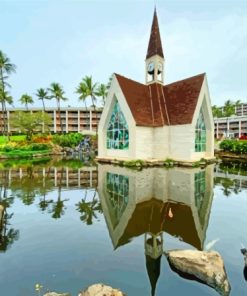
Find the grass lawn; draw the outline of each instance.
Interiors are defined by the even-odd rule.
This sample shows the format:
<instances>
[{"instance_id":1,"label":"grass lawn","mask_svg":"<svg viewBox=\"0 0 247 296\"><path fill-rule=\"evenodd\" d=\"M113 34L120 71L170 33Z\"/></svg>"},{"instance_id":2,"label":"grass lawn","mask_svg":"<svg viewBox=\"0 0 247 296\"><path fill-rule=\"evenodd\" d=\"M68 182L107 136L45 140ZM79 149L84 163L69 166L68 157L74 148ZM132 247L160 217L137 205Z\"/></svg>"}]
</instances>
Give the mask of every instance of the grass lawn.
<instances>
[{"instance_id":1,"label":"grass lawn","mask_svg":"<svg viewBox=\"0 0 247 296\"><path fill-rule=\"evenodd\" d=\"M11 151L7 152L0 152L0 157L2 156L10 158L26 158L31 157L38 154L47 154L51 152L51 150L47 150L33 151L25 151L16 149L16 150Z\"/></svg>"},{"instance_id":2,"label":"grass lawn","mask_svg":"<svg viewBox=\"0 0 247 296\"><path fill-rule=\"evenodd\" d=\"M25 140L26 136L24 135L12 135L14 136L10 136L10 140L13 141L17 142ZM8 142L8 138L5 136L0 136L0 144L4 144Z\"/></svg>"}]
</instances>

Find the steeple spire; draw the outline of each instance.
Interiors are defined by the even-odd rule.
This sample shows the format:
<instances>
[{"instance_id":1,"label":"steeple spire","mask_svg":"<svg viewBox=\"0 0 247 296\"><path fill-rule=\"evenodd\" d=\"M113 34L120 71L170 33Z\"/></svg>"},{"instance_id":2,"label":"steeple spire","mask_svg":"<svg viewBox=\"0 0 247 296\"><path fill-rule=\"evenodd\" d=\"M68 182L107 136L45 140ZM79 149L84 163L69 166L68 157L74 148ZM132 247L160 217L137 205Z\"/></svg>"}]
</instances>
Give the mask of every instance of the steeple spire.
<instances>
[{"instance_id":1,"label":"steeple spire","mask_svg":"<svg viewBox=\"0 0 247 296\"><path fill-rule=\"evenodd\" d=\"M159 55L160 57L164 58L161 40L160 36L158 20L157 15L156 8L155 6L151 31L148 48L146 58L147 59L155 55Z\"/></svg>"}]
</instances>

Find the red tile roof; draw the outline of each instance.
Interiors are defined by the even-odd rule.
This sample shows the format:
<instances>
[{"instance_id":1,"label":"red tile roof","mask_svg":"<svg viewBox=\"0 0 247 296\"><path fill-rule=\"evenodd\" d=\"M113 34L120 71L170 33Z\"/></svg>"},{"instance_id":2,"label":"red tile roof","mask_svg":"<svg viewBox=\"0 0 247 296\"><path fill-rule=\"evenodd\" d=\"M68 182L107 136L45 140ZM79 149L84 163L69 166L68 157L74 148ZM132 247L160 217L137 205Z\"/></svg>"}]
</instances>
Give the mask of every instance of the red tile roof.
<instances>
[{"instance_id":1,"label":"red tile roof","mask_svg":"<svg viewBox=\"0 0 247 296\"><path fill-rule=\"evenodd\" d=\"M164 58L162 46L159 29L157 14L155 8L153 19L152 28L151 26L151 31L148 48L146 58L148 58L157 54L158 55Z\"/></svg>"},{"instance_id":2,"label":"red tile roof","mask_svg":"<svg viewBox=\"0 0 247 296\"><path fill-rule=\"evenodd\" d=\"M129 242L134 238L148 232L155 234L157 234L162 231L166 232L173 236L181 238L185 242L195 247L201 251L203 247L204 237L201 239L199 236L192 211L191 207L187 205L180 203L168 202L164 203L161 201L153 198L149 200L138 204L137 204L135 209L131 217L126 226L122 235L114 247L115 249ZM173 218L168 218L168 212L171 208L173 214Z\"/></svg>"},{"instance_id":3,"label":"red tile roof","mask_svg":"<svg viewBox=\"0 0 247 296\"><path fill-rule=\"evenodd\" d=\"M115 74L121 88L137 125L154 127L168 125L190 124L192 121L203 81L204 81L205 73L179 81L164 86L158 83L154 83L150 85L145 85L116 74Z\"/></svg>"}]
</instances>

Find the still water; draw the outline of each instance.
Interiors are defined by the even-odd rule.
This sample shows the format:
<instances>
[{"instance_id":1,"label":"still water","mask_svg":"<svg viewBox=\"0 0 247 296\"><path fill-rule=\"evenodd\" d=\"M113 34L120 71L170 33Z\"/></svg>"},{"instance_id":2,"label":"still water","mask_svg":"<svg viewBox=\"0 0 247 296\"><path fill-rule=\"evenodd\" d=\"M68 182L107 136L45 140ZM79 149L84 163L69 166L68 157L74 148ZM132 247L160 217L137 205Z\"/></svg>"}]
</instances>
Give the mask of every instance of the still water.
<instances>
[{"instance_id":1,"label":"still water","mask_svg":"<svg viewBox=\"0 0 247 296\"><path fill-rule=\"evenodd\" d=\"M232 164L210 165L206 169L196 168L189 169L179 168L151 168L137 171L110 165L84 166L78 160L48 161L41 163L10 163L2 164L0 174L0 296L24 296L39 295L35 290L35 284L40 283L43 287L41 294L47 291L69 292L74 296L83 288L93 283L102 282L121 289L128 295L172 295L219 295L215 290L198 282L182 278L171 269L163 252L173 249L192 249L205 250L212 249L218 251L224 260L226 270L231 286L231 295L247 295L247 283L243 275L244 261L240 249L247 244L247 166ZM162 246L157 248L150 244L150 238L159 238L163 241Z\"/></svg>"}]
</instances>

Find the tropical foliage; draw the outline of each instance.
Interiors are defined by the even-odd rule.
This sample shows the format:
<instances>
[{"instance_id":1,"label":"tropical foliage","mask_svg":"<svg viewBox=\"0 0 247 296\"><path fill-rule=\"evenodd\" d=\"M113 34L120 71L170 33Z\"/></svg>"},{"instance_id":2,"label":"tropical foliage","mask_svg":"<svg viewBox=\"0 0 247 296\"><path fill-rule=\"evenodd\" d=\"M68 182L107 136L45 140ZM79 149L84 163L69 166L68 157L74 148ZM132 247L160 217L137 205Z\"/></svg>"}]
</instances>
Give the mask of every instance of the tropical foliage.
<instances>
[{"instance_id":1,"label":"tropical foliage","mask_svg":"<svg viewBox=\"0 0 247 296\"><path fill-rule=\"evenodd\" d=\"M1 107L0 124L1 124L0 128L3 135L8 135L8 129L9 119L7 115L7 104L13 105L14 101L12 97L9 92L10 84L9 86L8 79L10 75L16 71L16 67L4 53L0 49L0 101ZM112 75L107 84L100 83L94 82L92 76L85 75L81 81L75 91L79 96L79 100L84 102L85 108L87 108L87 99L91 99L91 105L95 110L98 103L98 98L101 98L102 105L104 105L108 91L110 85L112 80ZM58 83L55 82L51 83L49 88L40 88L36 90L35 95L38 100L42 101L43 111L46 112L45 100L55 99L56 101L58 114L60 125L60 132L63 133L64 131L64 123L61 114L61 101L66 101L65 93L63 87ZM29 105L35 103L31 95L24 93L19 100L21 104L25 105L26 111L29 111Z\"/></svg>"},{"instance_id":2,"label":"tropical foliage","mask_svg":"<svg viewBox=\"0 0 247 296\"><path fill-rule=\"evenodd\" d=\"M36 95L38 99L42 101L43 109L44 112L45 110L45 105L44 101L51 98L48 96L48 92L47 90L43 88L39 88L39 90L38 88L36 92L35 96Z\"/></svg>"},{"instance_id":3,"label":"tropical foliage","mask_svg":"<svg viewBox=\"0 0 247 296\"><path fill-rule=\"evenodd\" d=\"M14 73L16 69L15 65L11 63L10 59L0 50L0 100L2 112L3 125L2 126L2 132L3 134L7 134L7 113L6 104L8 103L12 104L13 103L13 99L12 98L9 94L7 90L10 86L8 82L7 81L9 77L10 74Z\"/></svg>"},{"instance_id":4,"label":"tropical foliage","mask_svg":"<svg viewBox=\"0 0 247 296\"><path fill-rule=\"evenodd\" d=\"M33 99L30 95L26 94L23 94L20 99L21 100L19 100L21 104L25 105L27 112L28 110L28 104L32 104L34 103Z\"/></svg>"},{"instance_id":5,"label":"tropical foliage","mask_svg":"<svg viewBox=\"0 0 247 296\"><path fill-rule=\"evenodd\" d=\"M57 135L53 135L53 143L58 145L62 147L74 147L78 146L81 141L82 141L84 137L82 134L78 133L69 133L67 134L61 135L55 134Z\"/></svg>"},{"instance_id":6,"label":"tropical foliage","mask_svg":"<svg viewBox=\"0 0 247 296\"><path fill-rule=\"evenodd\" d=\"M19 129L22 133L26 135L27 139L27 140L31 140L34 133L36 132L40 132L49 130L49 124L51 123L51 119L48 114L41 112L32 113L28 113L20 111L15 111L12 115L10 119L10 125L14 128Z\"/></svg>"},{"instance_id":7,"label":"tropical foliage","mask_svg":"<svg viewBox=\"0 0 247 296\"><path fill-rule=\"evenodd\" d=\"M57 110L59 115L60 127L62 133L64 132L63 127L63 126L60 109L60 103L61 101L65 101L68 99L65 97L65 93L62 86L58 83L54 83L56 82L52 83L51 84L49 89L48 87L48 89L50 93L50 97L51 99L55 99L57 104Z\"/></svg>"},{"instance_id":8,"label":"tropical foliage","mask_svg":"<svg viewBox=\"0 0 247 296\"><path fill-rule=\"evenodd\" d=\"M247 141L243 140L244 141L234 140L230 140L229 139L222 141L220 144L220 149L221 149L226 152L230 152L238 154L247 154Z\"/></svg>"},{"instance_id":9,"label":"tropical foliage","mask_svg":"<svg viewBox=\"0 0 247 296\"><path fill-rule=\"evenodd\" d=\"M224 117L229 117L233 115L235 115L236 111L235 111L237 107L239 107L241 105L241 101L239 100L236 101L228 100L224 103L224 106L222 107L218 107L215 105L212 106L213 117L219 118Z\"/></svg>"}]
</instances>

